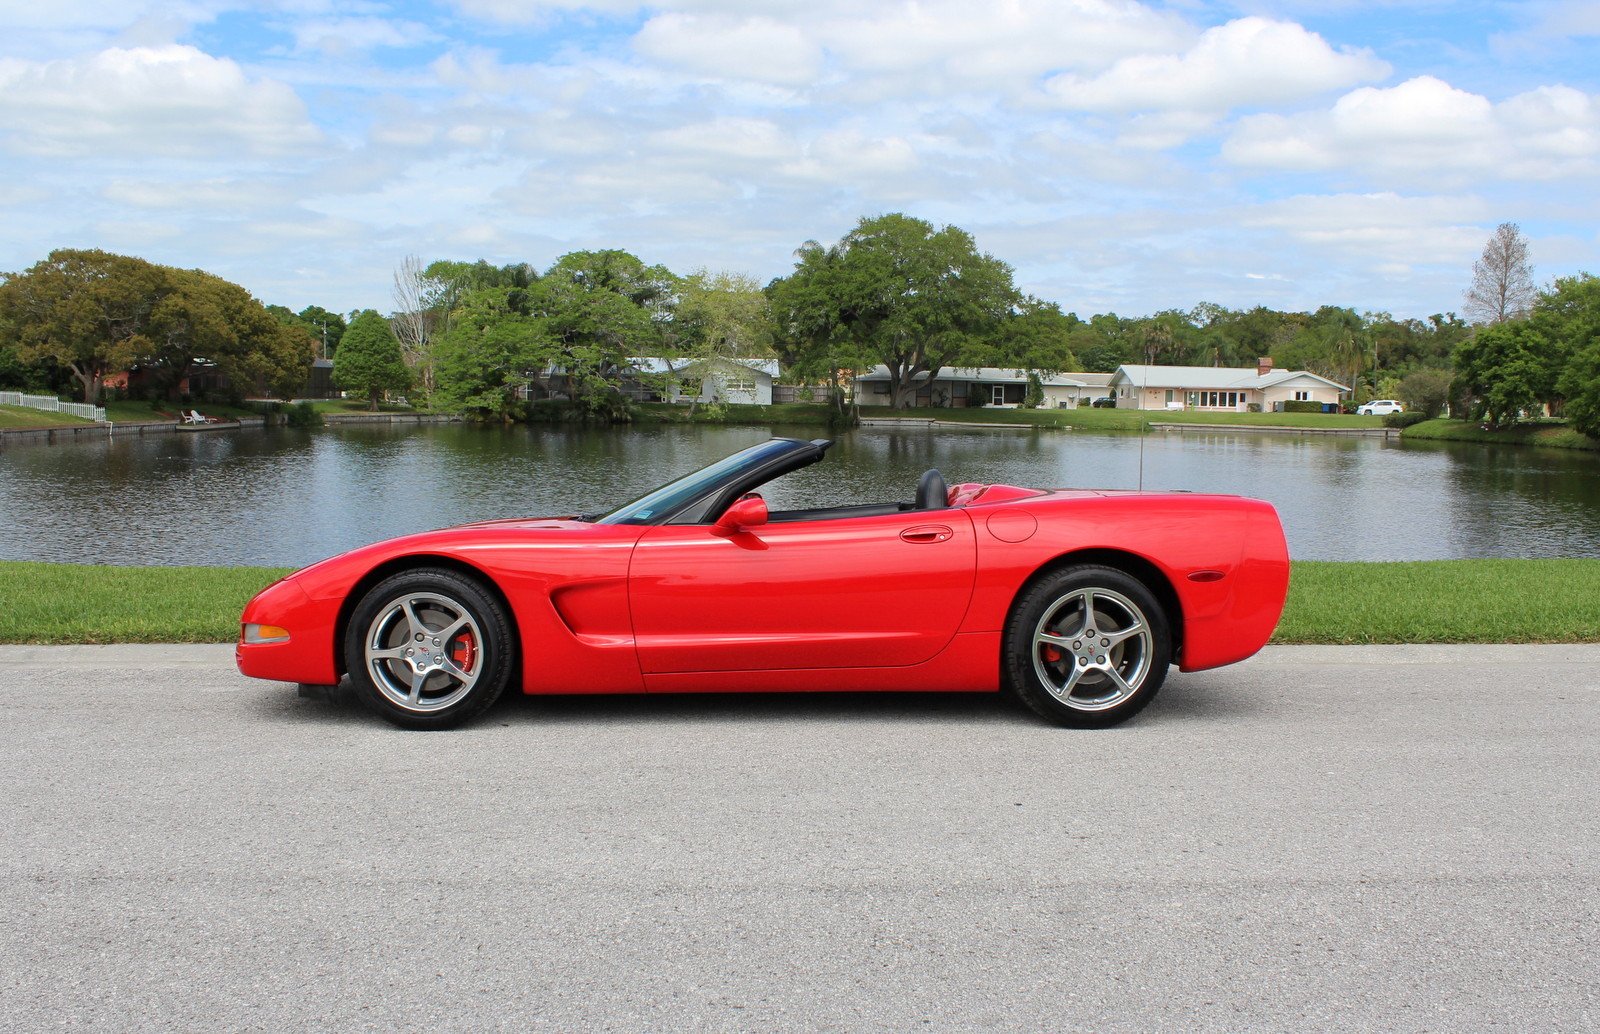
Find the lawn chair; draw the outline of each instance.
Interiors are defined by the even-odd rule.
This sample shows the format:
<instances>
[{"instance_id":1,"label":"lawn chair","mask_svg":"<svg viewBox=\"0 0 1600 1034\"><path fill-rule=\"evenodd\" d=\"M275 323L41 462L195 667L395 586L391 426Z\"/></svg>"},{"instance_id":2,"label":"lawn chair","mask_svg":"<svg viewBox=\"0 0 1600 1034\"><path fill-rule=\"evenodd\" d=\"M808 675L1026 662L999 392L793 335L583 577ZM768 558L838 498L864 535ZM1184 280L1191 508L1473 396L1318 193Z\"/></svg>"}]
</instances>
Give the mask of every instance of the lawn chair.
<instances>
[{"instance_id":1,"label":"lawn chair","mask_svg":"<svg viewBox=\"0 0 1600 1034\"><path fill-rule=\"evenodd\" d=\"M204 424L208 422L206 417L202 415L195 409L183 414L182 422L186 424Z\"/></svg>"}]
</instances>

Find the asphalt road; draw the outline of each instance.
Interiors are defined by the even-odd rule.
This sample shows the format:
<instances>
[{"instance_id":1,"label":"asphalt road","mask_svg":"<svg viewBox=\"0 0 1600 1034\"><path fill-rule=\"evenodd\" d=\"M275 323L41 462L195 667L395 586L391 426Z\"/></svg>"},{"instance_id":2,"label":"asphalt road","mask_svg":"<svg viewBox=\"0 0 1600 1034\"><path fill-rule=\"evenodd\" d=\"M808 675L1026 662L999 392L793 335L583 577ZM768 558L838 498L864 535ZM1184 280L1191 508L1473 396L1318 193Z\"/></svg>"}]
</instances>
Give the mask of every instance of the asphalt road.
<instances>
[{"instance_id":1,"label":"asphalt road","mask_svg":"<svg viewBox=\"0 0 1600 1034\"><path fill-rule=\"evenodd\" d=\"M1118 730L1055 730L993 696L833 696L515 699L457 733L404 733L377 721L347 698L300 700L291 686L240 679L225 648L208 647L0 648L0 689L8 711L0 745L0 1029L94 1028L779 1029L1595 1029L1600 1016L1600 647L1278 648L1241 667L1174 677L1146 713Z\"/></svg>"}]
</instances>

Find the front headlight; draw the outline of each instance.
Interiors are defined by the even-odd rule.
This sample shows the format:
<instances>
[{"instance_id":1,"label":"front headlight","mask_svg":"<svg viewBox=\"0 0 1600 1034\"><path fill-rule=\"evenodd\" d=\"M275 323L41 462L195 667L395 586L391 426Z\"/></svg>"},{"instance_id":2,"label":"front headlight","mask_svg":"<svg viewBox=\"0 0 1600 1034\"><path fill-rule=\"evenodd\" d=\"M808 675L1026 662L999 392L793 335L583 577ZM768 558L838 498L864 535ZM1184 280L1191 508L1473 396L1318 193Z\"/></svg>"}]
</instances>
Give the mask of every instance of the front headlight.
<instances>
[{"instance_id":1,"label":"front headlight","mask_svg":"<svg viewBox=\"0 0 1600 1034\"><path fill-rule=\"evenodd\" d=\"M256 645L288 642L290 638L288 630L279 626L253 623L243 624L242 641L246 644Z\"/></svg>"}]
</instances>

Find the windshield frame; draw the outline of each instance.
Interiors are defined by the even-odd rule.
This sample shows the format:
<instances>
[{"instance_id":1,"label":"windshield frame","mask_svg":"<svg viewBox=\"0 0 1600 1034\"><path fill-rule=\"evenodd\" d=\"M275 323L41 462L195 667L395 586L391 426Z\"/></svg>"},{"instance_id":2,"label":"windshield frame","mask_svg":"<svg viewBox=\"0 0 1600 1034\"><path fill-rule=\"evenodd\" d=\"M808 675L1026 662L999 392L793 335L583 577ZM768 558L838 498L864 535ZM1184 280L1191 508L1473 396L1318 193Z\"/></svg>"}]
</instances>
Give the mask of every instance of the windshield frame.
<instances>
[{"instance_id":1,"label":"windshield frame","mask_svg":"<svg viewBox=\"0 0 1600 1034\"><path fill-rule=\"evenodd\" d=\"M596 519L597 524L646 526L670 523L710 523L738 496L782 475L820 460L831 442L773 438L730 455L673 480Z\"/></svg>"}]
</instances>

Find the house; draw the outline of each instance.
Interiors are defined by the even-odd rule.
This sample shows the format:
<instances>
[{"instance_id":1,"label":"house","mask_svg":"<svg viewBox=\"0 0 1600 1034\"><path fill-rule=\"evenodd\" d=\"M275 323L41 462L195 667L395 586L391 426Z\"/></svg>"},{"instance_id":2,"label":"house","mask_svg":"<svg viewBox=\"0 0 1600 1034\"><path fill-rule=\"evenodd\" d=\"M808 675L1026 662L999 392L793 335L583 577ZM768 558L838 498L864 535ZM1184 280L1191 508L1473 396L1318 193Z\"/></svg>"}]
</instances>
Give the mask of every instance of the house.
<instances>
[{"instance_id":1,"label":"house","mask_svg":"<svg viewBox=\"0 0 1600 1034\"><path fill-rule=\"evenodd\" d=\"M1341 395L1349 390L1346 386L1306 371L1273 370L1271 358L1262 357L1255 368L1159 366L1124 364L1111 376L1110 387L1119 408L1150 410L1185 409L1204 411L1281 411L1287 401L1310 402L1336 408Z\"/></svg>"},{"instance_id":2,"label":"house","mask_svg":"<svg viewBox=\"0 0 1600 1034\"><path fill-rule=\"evenodd\" d=\"M692 401L738 404L771 405L773 398L773 383L780 371L778 361L770 359L739 359L720 357L698 360L666 359L654 357L632 357L624 374L624 392L637 399L654 398L676 403Z\"/></svg>"},{"instance_id":3,"label":"house","mask_svg":"<svg viewBox=\"0 0 1600 1034\"><path fill-rule=\"evenodd\" d=\"M1026 397L1029 371L1024 369L943 367L931 381L925 371L912 378L917 387L912 406L962 408L971 406L1020 407ZM1071 373L1041 373L1045 408L1072 408L1110 394L1109 382L1113 374ZM854 379L856 399L860 406L892 406L888 368L881 364Z\"/></svg>"}]
</instances>

